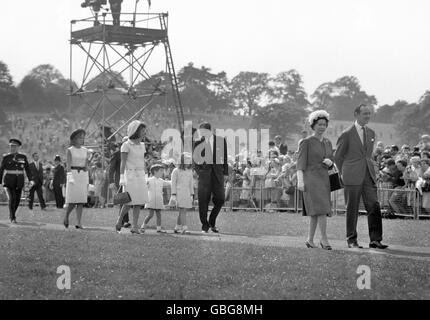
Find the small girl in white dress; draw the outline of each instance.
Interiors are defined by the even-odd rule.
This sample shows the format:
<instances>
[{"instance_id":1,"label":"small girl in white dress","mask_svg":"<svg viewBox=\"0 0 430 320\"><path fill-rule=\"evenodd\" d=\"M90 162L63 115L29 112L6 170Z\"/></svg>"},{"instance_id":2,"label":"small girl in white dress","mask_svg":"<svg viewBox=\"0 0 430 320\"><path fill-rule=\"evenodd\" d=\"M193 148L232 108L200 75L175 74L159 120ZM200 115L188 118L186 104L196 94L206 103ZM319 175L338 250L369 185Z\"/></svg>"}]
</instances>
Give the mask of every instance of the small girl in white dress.
<instances>
[{"instance_id":1,"label":"small girl in white dress","mask_svg":"<svg viewBox=\"0 0 430 320\"><path fill-rule=\"evenodd\" d=\"M172 182L161 179L164 173L164 166L156 164L152 166L150 170L152 176L148 180L147 184L149 193L149 202L146 207L149 209L149 214L144 221L141 227L141 232L144 233L147 226L150 221L153 217L155 212L156 216L157 233L166 233L161 226L161 210L164 209L163 192L163 188L166 186L170 186Z\"/></svg>"},{"instance_id":2,"label":"small girl in white dress","mask_svg":"<svg viewBox=\"0 0 430 320\"><path fill-rule=\"evenodd\" d=\"M175 227L174 232L177 233L181 232L183 234L187 233L188 229L186 219L187 210L193 208L194 186L194 182L192 168L192 160L190 154L185 153L181 155L181 161L178 168L174 169L172 173L172 184L171 188L172 192L172 197L170 202L173 206L174 203L179 209L179 213L176 226Z\"/></svg>"}]
</instances>

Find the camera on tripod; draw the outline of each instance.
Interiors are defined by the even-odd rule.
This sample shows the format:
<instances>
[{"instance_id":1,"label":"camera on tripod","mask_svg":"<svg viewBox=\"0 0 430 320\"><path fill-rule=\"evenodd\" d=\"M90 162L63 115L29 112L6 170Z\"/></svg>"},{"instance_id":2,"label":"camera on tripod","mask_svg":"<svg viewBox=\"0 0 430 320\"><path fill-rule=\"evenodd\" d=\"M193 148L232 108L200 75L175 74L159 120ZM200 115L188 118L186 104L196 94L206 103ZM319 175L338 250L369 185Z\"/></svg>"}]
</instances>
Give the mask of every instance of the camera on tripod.
<instances>
[{"instance_id":1,"label":"camera on tripod","mask_svg":"<svg viewBox=\"0 0 430 320\"><path fill-rule=\"evenodd\" d=\"M81 3L81 7L84 8L91 7L95 12L100 11L100 10L102 6L107 4L107 0L85 0L85 2Z\"/></svg>"}]
</instances>

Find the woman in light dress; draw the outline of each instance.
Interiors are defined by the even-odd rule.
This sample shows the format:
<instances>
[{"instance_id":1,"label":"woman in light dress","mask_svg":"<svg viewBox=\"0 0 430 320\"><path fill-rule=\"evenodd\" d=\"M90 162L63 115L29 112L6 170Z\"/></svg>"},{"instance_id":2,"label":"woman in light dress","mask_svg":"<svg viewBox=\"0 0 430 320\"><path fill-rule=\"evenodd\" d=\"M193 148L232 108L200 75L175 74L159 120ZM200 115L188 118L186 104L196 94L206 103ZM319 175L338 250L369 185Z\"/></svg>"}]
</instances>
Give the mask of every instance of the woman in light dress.
<instances>
[{"instance_id":1,"label":"woman in light dress","mask_svg":"<svg viewBox=\"0 0 430 320\"><path fill-rule=\"evenodd\" d=\"M140 121L134 120L128 127L127 134L129 139L121 145L121 151L120 180L119 184L122 186L124 192L128 192L132 201L123 206L115 228L119 232L121 231L123 216L128 212L131 207L133 208L133 217L131 233L136 234L141 234L138 227L140 208L149 202L148 189L146 179L145 154L146 152L145 145L142 141L145 135L146 129L146 125Z\"/></svg>"},{"instance_id":2,"label":"woman in light dress","mask_svg":"<svg viewBox=\"0 0 430 320\"><path fill-rule=\"evenodd\" d=\"M86 133L84 129L78 129L71 134L70 139L71 147L67 149L67 166L66 171L67 171L66 194L66 212L63 224L67 229L69 226L69 217L74 208L76 208L77 220L76 229L83 229L81 221L83 210L83 205L87 203L88 195L89 176L88 171L88 149L84 148L83 146Z\"/></svg>"}]
</instances>

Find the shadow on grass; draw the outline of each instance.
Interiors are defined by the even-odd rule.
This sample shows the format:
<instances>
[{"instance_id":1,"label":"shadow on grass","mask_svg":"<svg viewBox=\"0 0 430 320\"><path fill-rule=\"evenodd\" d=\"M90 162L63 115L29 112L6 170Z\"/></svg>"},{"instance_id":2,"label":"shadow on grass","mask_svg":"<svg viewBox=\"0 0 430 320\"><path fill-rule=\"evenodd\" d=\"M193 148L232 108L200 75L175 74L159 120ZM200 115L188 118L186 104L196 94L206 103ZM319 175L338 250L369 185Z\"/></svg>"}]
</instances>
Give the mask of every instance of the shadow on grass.
<instances>
[{"instance_id":1,"label":"shadow on grass","mask_svg":"<svg viewBox=\"0 0 430 320\"><path fill-rule=\"evenodd\" d=\"M237 236L247 238L257 239L262 237L265 235L257 234L247 234L241 233L227 232L223 232L219 234L220 236L224 235L229 236Z\"/></svg>"},{"instance_id":2,"label":"shadow on grass","mask_svg":"<svg viewBox=\"0 0 430 320\"><path fill-rule=\"evenodd\" d=\"M417 252L401 250L397 249L388 249L384 250L384 253L405 257L417 257L430 258L430 253Z\"/></svg>"},{"instance_id":3,"label":"shadow on grass","mask_svg":"<svg viewBox=\"0 0 430 320\"><path fill-rule=\"evenodd\" d=\"M105 229L93 227L84 227L83 231L98 232L110 232L115 233L115 231L113 227L112 230Z\"/></svg>"},{"instance_id":4,"label":"shadow on grass","mask_svg":"<svg viewBox=\"0 0 430 320\"><path fill-rule=\"evenodd\" d=\"M40 227L45 226L47 225L44 223L28 222L18 222L17 225L20 226L36 227Z\"/></svg>"},{"instance_id":5,"label":"shadow on grass","mask_svg":"<svg viewBox=\"0 0 430 320\"><path fill-rule=\"evenodd\" d=\"M7 228L9 228L9 226L5 224L0 224L0 227Z\"/></svg>"}]
</instances>

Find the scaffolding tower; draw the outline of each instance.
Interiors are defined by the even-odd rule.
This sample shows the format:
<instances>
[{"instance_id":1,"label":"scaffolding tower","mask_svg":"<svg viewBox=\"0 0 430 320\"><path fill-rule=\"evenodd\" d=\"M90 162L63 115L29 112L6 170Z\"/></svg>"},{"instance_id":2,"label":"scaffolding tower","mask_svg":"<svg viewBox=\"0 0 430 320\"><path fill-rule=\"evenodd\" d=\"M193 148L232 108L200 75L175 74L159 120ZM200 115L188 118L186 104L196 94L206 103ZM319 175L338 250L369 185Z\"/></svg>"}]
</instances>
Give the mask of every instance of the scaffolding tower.
<instances>
[{"instance_id":1,"label":"scaffolding tower","mask_svg":"<svg viewBox=\"0 0 430 320\"><path fill-rule=\"evenodd\" d=\"M122 13L121 25L113 25L113 21L109 19L107 13L102 13L100 21L98 16L71 21L70 56L70 104L78 102L71 99L79 99L78 103L88 109L88 119L85 129L89 128L92 122L98 127L86 133L88 138L96 136L100 141L98 145L104 158L107 144L111 141L115 140L117 135L121 138L121 132L131 121L141 119L143 113L156 96L166 95L165 87L160 87L161 79L156 79L149 74L150 59L159 45L164 45L164 69L168 79L164 79L171 87L173 102L177 117L177 130L183 131L184 116L172 54L168 36L168 13ZM112 121L119 118L124 122L118 128ZM80 79L77 84L72 79ZM77 50L81 55L73 54Z\"/></svg>"}]
</instances>

